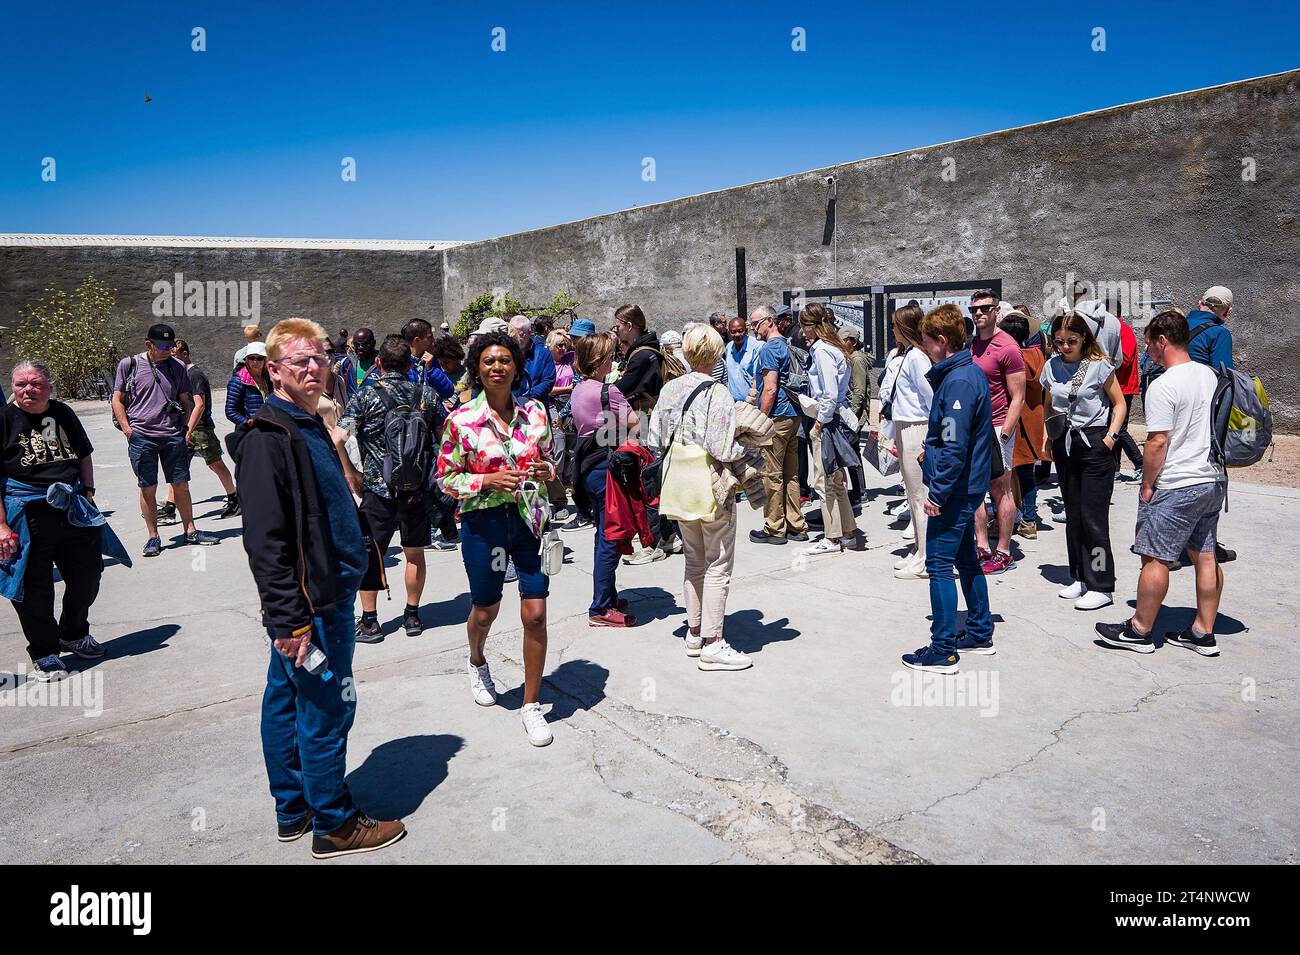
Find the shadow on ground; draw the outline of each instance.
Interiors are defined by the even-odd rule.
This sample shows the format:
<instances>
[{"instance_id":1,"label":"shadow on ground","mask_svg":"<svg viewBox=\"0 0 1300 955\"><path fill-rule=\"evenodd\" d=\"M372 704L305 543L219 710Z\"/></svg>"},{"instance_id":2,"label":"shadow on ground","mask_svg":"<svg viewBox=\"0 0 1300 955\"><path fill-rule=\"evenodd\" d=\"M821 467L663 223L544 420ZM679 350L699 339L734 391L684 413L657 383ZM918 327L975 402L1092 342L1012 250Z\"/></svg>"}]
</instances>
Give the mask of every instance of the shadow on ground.
<instances>
[{"instance_id":1,"label":"shadow on ground","mask_svg":"<svg viewBox=\"0 0 1300 955\"><path fill-rule=\"evenodd\" d=\"M360 766L348 774L347 782L358 805L370 816L381 819L400 819L414 814L428 795L447 778L449 761L465 746L463 737L449 734L434 734L400 738L378 745Z\"/></svg>"}]
</instances>

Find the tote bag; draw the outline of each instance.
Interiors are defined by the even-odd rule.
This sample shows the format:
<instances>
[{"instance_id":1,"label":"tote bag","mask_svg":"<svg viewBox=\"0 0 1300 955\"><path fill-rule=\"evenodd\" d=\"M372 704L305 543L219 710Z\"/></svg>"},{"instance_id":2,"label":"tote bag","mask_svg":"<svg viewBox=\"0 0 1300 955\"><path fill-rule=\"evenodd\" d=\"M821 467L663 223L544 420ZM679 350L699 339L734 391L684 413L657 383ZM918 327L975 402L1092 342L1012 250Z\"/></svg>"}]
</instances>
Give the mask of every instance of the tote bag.
<instances>
[{"instance_id":1,"label":"tote bag","mask_svg":"<svg viewBox=\"0 0 1300 955\"><path fill-rule=\"evenodd\" d=\"M668 451L659 508L660 513L669 519L683 521L711 521L715 519L717 503L713 493L707 450L692 443L673 442Z\"/></svg>"}]
</instances>

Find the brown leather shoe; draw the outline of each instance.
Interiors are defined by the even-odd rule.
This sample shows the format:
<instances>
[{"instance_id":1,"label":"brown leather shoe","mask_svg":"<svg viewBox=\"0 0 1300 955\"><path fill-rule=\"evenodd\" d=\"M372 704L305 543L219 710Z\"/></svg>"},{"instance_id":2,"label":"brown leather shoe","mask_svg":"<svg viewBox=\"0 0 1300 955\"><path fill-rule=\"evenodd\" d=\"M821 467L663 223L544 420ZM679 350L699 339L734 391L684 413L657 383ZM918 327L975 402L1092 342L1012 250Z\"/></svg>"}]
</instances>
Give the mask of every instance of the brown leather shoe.
<instances>
[{"instance_id":1,"label":"brown leather shoe","mask_svg":"<svg viewBox=\"0 0 1300 955\"><path fill-rule=\"evenodd\" d=\"M1037 536L1037 527L1036 523L1027 521L1021 521L1016 528L1015 533L1025 539L1036 540Z\"/></svg>"},{"instance_id":2,"label":"brown leather shoe","mask_svg":"<svg viewBox=\"0 0 1300 955\"><path fill-rule=\"evenodd\" d=\"M333 833L324 835L318 834L313 836L312 854L315 859L326 859L348 854L373 851L389 846L404 837L406 833L405 825L399 821L377 821L358 811L355 816Z\"/></svg>"}]
</instances>

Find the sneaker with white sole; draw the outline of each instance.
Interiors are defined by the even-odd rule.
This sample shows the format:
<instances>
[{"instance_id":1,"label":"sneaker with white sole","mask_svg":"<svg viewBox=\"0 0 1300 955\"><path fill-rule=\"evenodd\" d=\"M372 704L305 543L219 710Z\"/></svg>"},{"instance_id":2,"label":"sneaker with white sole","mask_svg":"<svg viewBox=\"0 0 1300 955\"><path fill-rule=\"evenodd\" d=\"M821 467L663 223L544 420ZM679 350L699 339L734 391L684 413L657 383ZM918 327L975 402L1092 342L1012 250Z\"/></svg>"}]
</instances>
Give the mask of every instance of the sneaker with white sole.
<instances>
[{"instance_id":1,"label":"sneaker with white sole","mask_svg":"<svg viewBox=\"0 0 1300 955\"><path fill-rule=\"evenodd\" d=\"M1058 592L1058 596L1062 599L1073 600L1077 600L1083 596L1087 590L1086 585L1081 581L1072 581L1069 585L1063 588Z\"/></svg>"},{"instance_id":2,"label":"sneaker with white sole","mask_svg":"<svg viewBox=\"0 0 1300 955\"><path fill-rule=\"evenodd\" d=\"M698 668L703 671L724 670L743 670L753 666L750 658L731 647L724 639L720 639L704 646L699 655L697 663Z\"/></svg>"},{"instance_id":3,"label":"sneaker with white sole","mask_svg":"<svg viewBox=\"0 0 1300 955\"><path fill-rule=\"evenodd\" d=\"M675 554L679 555L684 553L684 543L679 535L673 535L661 548L667 554Z\"/></svg>"},{"instance_id":4,"label":"sneaker with white sole","mask_svg":"<svg viewBox=\"0 0 1300 955\"><path fill-rule=\"evenodd\" d=\"M540 703L523 704L521 715L521 721L527 734L529 742L534 746L541 747L549 745L553 740L553 735L542 711Z\"/></svg>"},{"instance_id":5,"label":"sneaker with white sole","mask_svg":"<svg viewBox=\"0 0 1300 955\"><path fill-rule=\"evenodd\" d=\"M924 562L915 562L898 569L893 572L894 578L902 580L928 580L929 577L925 567Z\"/></svg>"},{"instance_id":6,"label":"sneaker with white sole","mask_svg":"<svg viewBox=\"0 0 1300 955\"><path fill-rule=\"evenodd\" d=\"M1088 590L1074 601L1074 609L1083 611L1096 610L1114 603L1111 594L1098 591Z\"/></svg>"},{"instance_id":7,"label":"sneaker with white sole","mask_svg":"<svg viewBox=\"0 0 1300 955\"><path fill-rule=\"evenodd\" d=\"M495 687L487 663L481 666L476 666L467 661L467 668L472 696L475 703L481 706L490 706L495 705L497 701Z\"/></svg>"},{"instance_id":8,"label":"sneaker with white sole","mask_svg":"<svg viewBox=\"0 0 1300 955\"><path fill-rule=\"evenodd\" d=\"M505 573L504 581L507 583L517 582L518 578L518 573L513 558L509 559Z\"/></svg>"},{"instance_id":9,"label":"sneaker with white sole","mask_svg":"<svg viewBox=\"0 0 1300 955\"><path fill-rule=\"evenodd\" d=\"M703 639L701 634L691 634L688 630L684 643L686 655L693 658L700 656L703 646Z\"/></svg>"},{"instance_id":10,"label":"sneaker with white sole","mask_svg":"<svg viewBox=\"0 0 1300 955\"><path fill-rule=\"evenodd\" d=\"M916 537L915 526L913 523L909 523L903 530L901 535L904 540L910 541L914 541Z\"/></svg>"},{"instance_id":11,"label":"sneaker with white sole","mask_svg":"<svg viewBox=\"0 0 1300 955\"><path fill-rule=\"evenodd\" d=\"M804 550L804 554L808 556L818 556L830 554L840 554L843 550L843 544L839 541L833 541L828 538L824 537L811 547Z\"/></svg>"},{"instance_id":12,"label":"sneaker with white sole","mask_svg":"<svg viewBox=\"0 0 1300 955\"><path fill-rule=\"evenodd\" d=\"M1191 627L1179 632L1165 632L1165 644L1187 648L1203 656L1218 656L1220 652L1214 634L1197 635Z\"/></svg>"},{"instance_id":13,"label":"sneaker with white sole","mask_svg":"<svg viewBox=\"0 0 1300 955\"><path fill-rule=\"evenodd\" d=\"M656 546L651 548L641 548L633 554L627 557L623 558L623 562L630 566L636 566L648 564L659 560L666 559L667 553Z\"/></svg>"},{"instance_id":14,"label":"sneaker with white sole","mask_svg":"<svg viewBox=\"0 0 1300 955\"><path fill-rule=\"evenodd\" d=\"M893 570L901 570L911 565L914 561L916 556L914 552L909 552L907 555L895 561L893 565Z\"/></svg>"},{"instance_id":15,"label":"sneaker with white sole","mask_svg":"<svg viewBox=\"0 0 1300 955\"><path fill-rule=\"evenodd\" d=\"M38 682L52 682L64 679L70 674L66 666L57 655L49 655L33 662L33 678Z\"/></svg>"},{"instance_id":16,"label":"sneaker with white sole","mask_svg":"<svg viewBox=\"0 0 1300 955\"><path fill-rule=\"evenodd\" d=\"M96 659L104 657L108 651L89 634L79 640L73 641L59 641L61 651L71 653L82 659Z\"/></svg>"}]
</instances>

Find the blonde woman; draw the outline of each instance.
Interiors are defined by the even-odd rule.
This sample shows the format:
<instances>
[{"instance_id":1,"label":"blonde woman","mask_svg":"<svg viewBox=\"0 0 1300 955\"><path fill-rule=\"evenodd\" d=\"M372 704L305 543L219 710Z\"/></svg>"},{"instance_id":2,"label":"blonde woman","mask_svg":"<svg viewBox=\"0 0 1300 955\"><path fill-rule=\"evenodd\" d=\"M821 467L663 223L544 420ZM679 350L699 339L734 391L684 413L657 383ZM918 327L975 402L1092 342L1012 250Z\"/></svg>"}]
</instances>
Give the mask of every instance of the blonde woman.
<instances>
[{"instance_id":1,"label":"blonde woman","mask_svg":"<svg viewBox=\"0 0 1300 955\"><path fill-rule=\"evenodd\" d=\"M928 575L925 569L927 516L924 509L926 494L919 457L926 439L933 389L926 376L933 365L922 344L920 326L923 313L919 305L907 303L893 313L894 336L897 342L897 368L887 400L882 397L882 415L887 403L890 419L893 423L901 471L909 504L916 549L894 565L894 577L901 579L926 579Z\"/></svg>"},{"instance_id":2,"label":"blonde woman","mask_svg":"<svg viewBox=\"0 0 1300 955\"><path fill-rule=\"evenodd\" d=\"M735 440L736 419L734 402L727 388L713 379L711 374L724 349L722 337L708 325L689 325L683 336L683 350L690 372L664 385L651 415L647 445L662 449L674 440L702 447L717 462L737 461L747 453ZM687 656L697 658L699 670L740 670L753 666L750 659L729 645L722 634L735 553L736 523L734 500L729 500L708 520L682 520L677 523L684 546L685 579L684 586L689 628L685 643Z\"/></svg>"},{"instance_id":3,"label":"blonde woman","mask_svg":"<svg viewBox=\"0 0 1300 955\"><path fill-rule=\"evenodd\" d=\"M850 379L848 346L840 339L829 309L817 302L805 307L800 314L800 326L806 340L810 342L809 381L811 398L817 403L816 417L810 432L813 483L821 499L824 530L824 537L805 552L811 556L837 553L856 546L857 529L845 482L845 468L853 465L854 452L837 453L839 432L850 432L839 416L839 410L846 406ZM855 448L850 436L848 445Z\"/></svg>"}]
</instances>

